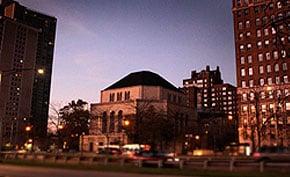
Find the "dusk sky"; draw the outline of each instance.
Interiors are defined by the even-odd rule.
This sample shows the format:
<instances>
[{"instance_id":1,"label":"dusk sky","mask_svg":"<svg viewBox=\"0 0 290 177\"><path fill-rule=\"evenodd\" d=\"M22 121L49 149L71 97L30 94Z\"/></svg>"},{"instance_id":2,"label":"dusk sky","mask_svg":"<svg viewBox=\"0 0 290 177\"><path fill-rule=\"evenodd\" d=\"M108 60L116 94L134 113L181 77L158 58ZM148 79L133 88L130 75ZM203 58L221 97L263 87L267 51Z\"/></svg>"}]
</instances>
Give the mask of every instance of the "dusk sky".
<instances>
[{"instance_id":1,"label":"dusk sky","mask_svg":"<svg viewBox=\"0 0 290 177\"><path fill-rule=\"evenodd\" d=\"M65 104L71 100L81 98L91 103L99 102L100 91L129 73L134 71L149 70L159 74L178 87L182 86L182 80L190 77L191 70L202 70L207 64L214 68L220 66L224 81L235 85L235 64L233 30L231 10L231 0L18 0L21 4L35 10L54 16L58 19L57 28L57 35L52 79L51 104Z\"/></svg>"}]
</instances>

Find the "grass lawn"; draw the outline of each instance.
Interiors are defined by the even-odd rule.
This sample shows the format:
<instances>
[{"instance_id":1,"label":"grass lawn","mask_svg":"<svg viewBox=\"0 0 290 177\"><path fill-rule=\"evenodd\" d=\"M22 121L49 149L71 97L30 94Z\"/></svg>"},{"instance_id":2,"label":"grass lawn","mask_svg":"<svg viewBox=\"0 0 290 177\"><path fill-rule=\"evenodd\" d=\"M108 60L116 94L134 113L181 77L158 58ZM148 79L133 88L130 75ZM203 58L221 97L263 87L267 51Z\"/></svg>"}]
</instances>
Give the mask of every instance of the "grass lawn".
<instances>
[{"instance_id":1,"label":"grass lawn","mask_svg":"<svg viewBox=\"0 0 290 177\"><path fill-rule=\"evenodd\" d=\"M35 161L13 160L7 160L2 163L7 164L23 166L32 166L52 168L58 168L76 170L93 170L98 171L119 172L148 174L169 175L193 176L204 177L290 177L290 174L286 173L276 172L266 172L262 173L258 172L230 172L214 171L192 170L188 169L184 169L162 168L161 169L157 168L139 168L135 166L129 165L122 166L118 165L96 165L74 164L70 164L48 163L43 163Z\"/></svg>"}]
</instances>

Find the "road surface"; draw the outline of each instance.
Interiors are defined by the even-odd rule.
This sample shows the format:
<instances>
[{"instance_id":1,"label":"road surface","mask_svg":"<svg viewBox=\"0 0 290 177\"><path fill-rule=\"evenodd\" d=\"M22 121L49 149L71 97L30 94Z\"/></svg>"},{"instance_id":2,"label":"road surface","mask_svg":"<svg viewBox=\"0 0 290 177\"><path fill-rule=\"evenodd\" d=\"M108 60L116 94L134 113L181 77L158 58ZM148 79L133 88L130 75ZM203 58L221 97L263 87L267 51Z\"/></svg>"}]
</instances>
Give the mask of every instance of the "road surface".
<instances>
[{"instance_id":1,"label":"road surface","mask_svg":"<svg viewBox=\"0 0 290 177\"><path fill-rule=\"evenodd\" d=\"M91 171L79 170L58 169L53 168L33 167L17 166L0 164L0 177L176 177L178 176L161 175L157 175L137 174L120 173Z\"/></svg>"}]
</instances>

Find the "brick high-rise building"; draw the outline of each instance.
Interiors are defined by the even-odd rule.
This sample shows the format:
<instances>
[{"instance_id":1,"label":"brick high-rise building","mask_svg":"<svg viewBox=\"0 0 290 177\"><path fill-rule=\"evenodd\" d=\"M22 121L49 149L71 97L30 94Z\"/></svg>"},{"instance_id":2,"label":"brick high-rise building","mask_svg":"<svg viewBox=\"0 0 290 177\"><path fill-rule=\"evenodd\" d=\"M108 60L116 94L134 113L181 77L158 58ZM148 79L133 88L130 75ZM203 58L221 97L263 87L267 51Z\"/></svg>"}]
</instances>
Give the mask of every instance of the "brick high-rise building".
<instances>
[{"instance_id":1,"label":"brick high-rise building","mask_svg":"<svg viewBox=\"0 0 290 177\"><path fill-rule=\"evenodd\" d=\"M236 94L236 88L230 84L224 83L221 77L221 73L218 66L215 70L210 70L210 66L207 66L206 69L199 72L193 71L191 73L191 78L183 80L184 89L187 94L188 98L188 103L190 107L196 108L198 114L198 118L201 138L206 137L205 143L202 143L203 148L222 149L226 145L237 140L235 131L237 123ZM216 143L211 141L211 138L216 139ZM223 131L225 130L232 130L229 132ZM221 142L226 139L228 142Z\"/></svg>"},{"instance_id":2,"label":"brick high-rise building","mask_svg":"<svg viewBox=\"0 0 290 177\"><path fill-rule=\"evenodd\" d=\"M34 140L39 141L46 137L51 80L53 57L55 42L56 22L56 18L35 11L27 8L12 0L2 0L0 4L1 28L1 43L0 68L2 78L1 83L1 107L0 107L2 127L1 136L2 144L22 145L24 141L23 135L26 135L22 124L29 124L33 126L31 134Z\"/></svg>"},{"instance_id":3,"label":"brick high-rise building","mask_svg":"<svg viewBox=\"0 0 290 177\"><path fill-rule=\"evenodd\" d=\"M290 107L290 103L288 98L290 86L289 81L290 73L289 66L290 62L289 58L290 50L289 44L290 38L289 30L290 18L290 5L288 0L233 0L234 34L235 39L236 61L236 71L239 100L239 139L241 143L249 143L254 149L258 146L267 145L289 145L289 139L290 135L289 128L290 119L289 115Z\"/></svg>"}]
</instances>

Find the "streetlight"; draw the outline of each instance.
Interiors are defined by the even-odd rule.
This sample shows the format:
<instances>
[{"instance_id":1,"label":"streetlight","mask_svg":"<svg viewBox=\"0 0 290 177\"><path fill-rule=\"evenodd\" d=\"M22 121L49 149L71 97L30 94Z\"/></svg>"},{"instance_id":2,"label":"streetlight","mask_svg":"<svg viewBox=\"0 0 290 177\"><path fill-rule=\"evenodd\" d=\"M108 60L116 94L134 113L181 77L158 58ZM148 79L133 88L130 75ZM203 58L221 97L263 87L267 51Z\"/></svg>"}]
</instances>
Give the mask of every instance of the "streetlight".
<instances>
[{"instance_id":1,"label":"streetlight","mask_svg":"<svg viewBox=\"0 0 290 177\"><path fill-rule=\"evenodd\" d=\"M32 150L33 148L33 138L32 140L29 136L29 132L31 132L32 128L32 126L31 125L27 125L25 128L25 130L27 133L27 139L28 139L26 144L25 142L26 145L26 147L29 151L29 149Z\"/></svg>"},{"instance_id":2,"label":"streetlight","mask_svg":"<svg viewBox=\"0 0 290 177\"><path fill-rule=\"evenodd\" d=\"M122 132L123 130L123 146L125 143L125 138L126 128L130 125L130 121L128 119L124 119L123 123L123 127Z\"/></svg>"}]
</instances>

